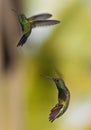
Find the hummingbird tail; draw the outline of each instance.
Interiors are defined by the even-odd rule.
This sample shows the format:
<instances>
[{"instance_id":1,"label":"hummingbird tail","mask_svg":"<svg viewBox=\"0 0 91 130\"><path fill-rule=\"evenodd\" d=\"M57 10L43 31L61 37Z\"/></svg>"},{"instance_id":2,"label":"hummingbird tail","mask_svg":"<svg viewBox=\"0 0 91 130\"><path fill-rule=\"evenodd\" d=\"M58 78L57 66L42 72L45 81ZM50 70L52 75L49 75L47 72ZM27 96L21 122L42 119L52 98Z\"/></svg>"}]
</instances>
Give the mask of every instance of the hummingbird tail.
<instances>
[{"instance_id":1,"label":"hummingbird tail","mask_svg":"<svg viewBox=\"0 0 91 130\"><path fill-rule=\"evenodd\" d=\"M22 36L22 37L17 45L17 48L19 46L23 46L27 40L27 39L30 34L30 32L26 33Z\"/></svg>"},{"instance_id":2,"label":"hummingbird tail","mask_svg":"<svg viewBox=\"0 0 91 130\"><path fill-rule=\"evenodd\" d=\"M25 34L24 34L17 45L17 47L20 46L24 46L22 45L26 42L27 38Z\"/></svg>"},{"instance_id":3,"label":"hummingbird tail","mask_svg":"<svg viewBox=\"0 0 91 130\"><path fill-rule=\"evenodd\" d=\"M56 104L56 106L52 108L51 113L49 115L49 121L53 122L57 117L58 119L58 117L60 114L60 110L63 106L64 105Z\"/></svg>"}]
</instances>

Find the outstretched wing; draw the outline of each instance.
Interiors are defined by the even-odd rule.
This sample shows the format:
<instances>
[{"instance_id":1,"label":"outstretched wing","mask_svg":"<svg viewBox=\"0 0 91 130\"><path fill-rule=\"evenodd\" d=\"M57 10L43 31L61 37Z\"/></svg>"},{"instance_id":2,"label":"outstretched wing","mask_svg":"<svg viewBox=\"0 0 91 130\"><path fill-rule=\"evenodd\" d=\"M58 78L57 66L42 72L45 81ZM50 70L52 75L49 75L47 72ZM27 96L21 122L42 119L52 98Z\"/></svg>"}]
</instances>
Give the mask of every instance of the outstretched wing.
<instances>
[{"instance_id":1,"label":"outstretched wing","mask_svg":"<svg viewBox=\"0 0 91 130\"><path fill-rule=\"evenodd\" d=\"M44 14L35 15L26 19L30 22L37 20L44 20L49 18L52 17L52 14L46 13L42 13Z\"/></svg>"},{"instance_id":2,"label":"outstretched wing","mask_svg":"<svg viewBox=\"0 0 91 130\"><path fill-rule=\"evenodd\" d=\"M60 21L56 20L36 20L38 21L33 21L32 26L32 28L44 26L54 25L60 23Z\"/></svg>"},{"instance_id":3,"label":"outstretched wing","mask_svg":"<svg viewBox=\"0 0 91 130\"><path fill-rule=\"evenodd\" d=\"M30 32L28 32L24 34L21 38L18 44L17 43L17 48L19 46L23 46L24 43L25 45L26 40L27 42L28 37L30 34Z\"/></svg>"}]
</instances>

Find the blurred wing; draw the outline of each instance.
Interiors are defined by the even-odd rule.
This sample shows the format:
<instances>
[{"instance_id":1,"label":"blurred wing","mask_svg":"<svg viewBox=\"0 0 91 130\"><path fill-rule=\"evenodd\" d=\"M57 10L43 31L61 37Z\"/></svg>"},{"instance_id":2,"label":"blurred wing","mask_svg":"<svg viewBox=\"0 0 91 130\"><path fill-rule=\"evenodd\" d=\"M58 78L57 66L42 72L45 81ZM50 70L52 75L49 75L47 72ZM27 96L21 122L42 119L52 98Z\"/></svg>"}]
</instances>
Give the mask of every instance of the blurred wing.
<instances>
[{"instance_id":1,"label":"blurred wing","mask_svg":"<svg viewBox=\"0 0 91 130\"><path fill-rule=\"evenodd\" d=\"M29 22L37 20L44 20L49 18L53 15L48 13L42 13L44 14L35 15L31 17L28 18L28 20Z\"/></svg>"},{"instance_id":2,"label":"blurred wing","mask_svg":"<svg viewBox=\"0 0 91 130\"><path fill-rule=\"evenodd\" d=\"M26 42L28 37L30 34L30 32L26 33L21 37L21 38L18 44L17 43L17 48L19 46L23 46L24 43L25 45L25 41Z\"/></svg>"},{"instance_id":3,"label":"blurred wing","mask_svg":"<svg viewBox=\"0 0 91 130\"><path fill-rule=\"evenodd\" d=\"M48 26L53 25L60 23L60 21L56 20L37 20L39 21L34 21L32 24L32 28L44 26Z\"/></svg>"},{"instance_id":4,"label":"blurred wing","mask_svg":"<svg viewBox=\"0 0 91 130\"><path fill-rule=\"evenodd\" d=\"M54 66L55 74L59 77L60 77L61 80L63 76L60 72L59 72L57 68Z\"/></svg>"}]
</instances>

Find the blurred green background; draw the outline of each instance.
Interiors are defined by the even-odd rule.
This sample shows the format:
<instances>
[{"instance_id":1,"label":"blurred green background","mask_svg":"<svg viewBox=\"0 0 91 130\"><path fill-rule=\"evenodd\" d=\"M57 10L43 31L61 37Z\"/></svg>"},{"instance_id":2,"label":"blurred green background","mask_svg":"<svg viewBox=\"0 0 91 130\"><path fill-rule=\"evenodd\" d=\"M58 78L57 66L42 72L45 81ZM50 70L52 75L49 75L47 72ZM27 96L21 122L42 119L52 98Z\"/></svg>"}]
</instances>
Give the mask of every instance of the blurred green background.
<instances>
[{"instance_id":1,"label":"blurred green background","mask_svg":"<svg viewBox=\"0 0 91 130\"><path fill-rule=\"evenodd\" d=\"M22 122L19 118L19 122L18 126L23 126L19 130L25 129L23 130L91 130L91 1L89 0L49 0L51 1L45 0L37 0L39 1L31 0L23 1L24 13L28 17L37 14L46 12L53 14L53 19L57 19L62 22L58 25L54 26L35 29L33 30L31 35L26 43L22 48L18 48L17 50L19 54L20 58L20 62L16 71L15 76L13 75L14 81L9 80L10 84L14 84L16 92L14 97L17 105L16 98L20 96L18 103L19 107L18 113L22 118ZM51 81L39 75L44 74L49 75L56 76L55 71L55 66L62 75L62 77L70 91L71 97L70 103L68 109L64 115L57 119L52 123L48 122L48 117L51 109L57 102L57 91L54 83ZM12 111L8 110L7 119L11 118L9 115ZM17 79L20 80L18 85ZM9 90L5 90L6 92L12 89L11 88ZM17 118L17 113L16 115L15 121ZM22 86L20 87L21 83L22 81ZM18 130L18 127L14 130ZM5 108L5 106L2 107ZM15 90L13 93L14 94Z\"/></svg>"}]
</instances>

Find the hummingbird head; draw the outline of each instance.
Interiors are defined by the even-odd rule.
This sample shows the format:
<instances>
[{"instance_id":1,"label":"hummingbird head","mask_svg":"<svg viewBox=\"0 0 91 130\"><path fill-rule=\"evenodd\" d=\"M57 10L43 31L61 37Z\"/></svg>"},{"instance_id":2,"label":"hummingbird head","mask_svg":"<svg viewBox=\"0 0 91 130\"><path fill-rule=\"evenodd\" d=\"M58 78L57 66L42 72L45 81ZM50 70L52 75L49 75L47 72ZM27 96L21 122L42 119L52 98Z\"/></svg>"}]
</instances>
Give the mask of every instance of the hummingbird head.
<instances>
[{"instance_id":1,"label":"hummingbird head","mask_svg":"<svg viewBox=\"0 0 91 130\"><path fill-rule=\"evenodd\" d=\"M21 22L21 25L23 21L26 20L26 16L23 14L22 14L18 16L20 24Z\"/></svg>"},{"instance_id":2,"label":"hummingbird head","mask_svg":"<svg viewBox=\"0 0 91 130\"><path fill-rule=\"evenodd\" d=\"M22 14L19 16L23 19L26 19L26 16L23 14Z\"/></svg>"}]
</instances>

